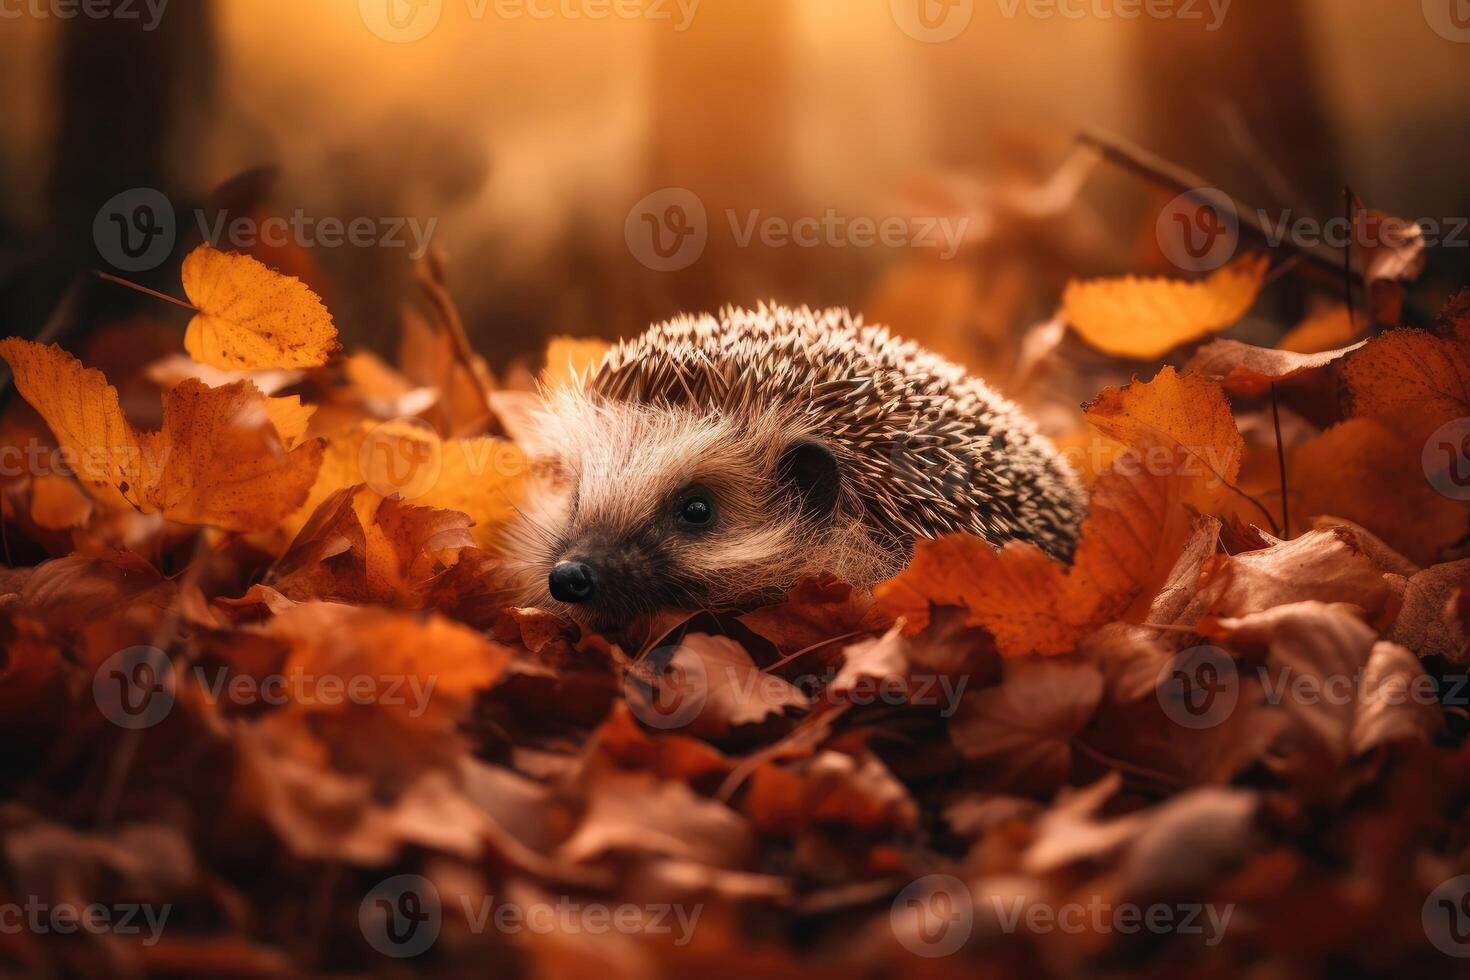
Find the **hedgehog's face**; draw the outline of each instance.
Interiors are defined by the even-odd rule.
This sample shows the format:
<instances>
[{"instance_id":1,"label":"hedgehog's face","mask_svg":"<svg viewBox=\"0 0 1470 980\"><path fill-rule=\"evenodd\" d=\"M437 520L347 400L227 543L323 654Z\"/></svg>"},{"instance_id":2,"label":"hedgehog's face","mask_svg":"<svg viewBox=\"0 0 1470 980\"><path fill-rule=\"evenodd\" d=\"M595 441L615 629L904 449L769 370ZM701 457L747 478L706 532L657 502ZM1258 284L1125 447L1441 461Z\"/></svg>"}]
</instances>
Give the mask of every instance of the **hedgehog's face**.
<instances>
[{"instance_id":1,"label":"hedgehog's face","mask_svg":"<svg viewBox=\"0 0 1470 980\"><path fill-rule=\"evenodd\" d=\"M788 584L812 562L814 546L831 525L841 489L837 460L824 444L775 419L754 421L697 415L678 410L567 400L554 407L552 443L565 477L564 494L528 515L515 549L530 557L525 576L535 590L531 599L605 631L619 627L637 615L660 608L722 608L752 604Z\"/></svg>"}]
</instances>

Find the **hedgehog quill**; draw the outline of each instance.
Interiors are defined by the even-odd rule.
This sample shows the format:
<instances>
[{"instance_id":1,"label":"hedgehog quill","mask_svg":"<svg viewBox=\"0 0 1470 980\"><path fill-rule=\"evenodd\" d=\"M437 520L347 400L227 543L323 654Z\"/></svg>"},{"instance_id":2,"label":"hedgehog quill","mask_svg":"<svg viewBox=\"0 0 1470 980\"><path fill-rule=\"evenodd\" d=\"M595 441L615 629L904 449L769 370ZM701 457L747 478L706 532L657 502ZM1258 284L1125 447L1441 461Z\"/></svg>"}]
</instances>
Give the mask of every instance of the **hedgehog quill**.
<instances>
[{"instance_id":1,"label":"hedgehog quill","mask_svg":"<svg viewBox=\"0 0 1470 980\"><path fill-rule=\"evenodd\" d=\"M558 475L554 491L540 494L511 532L514 569L523 588L522 604L549 608L605 631L659 608L710 609L747 608L777 599L802 578L827 574L866 588L902 570L917 539L964 531L995 543L1031 541L1054 558L1070 559L1085 511L1085 495L1075 473L1024 412L956 365L844 312L765 307L674 319L616 347L578 386L549 395L539 434Z\"/></svg>"}]
</instances>

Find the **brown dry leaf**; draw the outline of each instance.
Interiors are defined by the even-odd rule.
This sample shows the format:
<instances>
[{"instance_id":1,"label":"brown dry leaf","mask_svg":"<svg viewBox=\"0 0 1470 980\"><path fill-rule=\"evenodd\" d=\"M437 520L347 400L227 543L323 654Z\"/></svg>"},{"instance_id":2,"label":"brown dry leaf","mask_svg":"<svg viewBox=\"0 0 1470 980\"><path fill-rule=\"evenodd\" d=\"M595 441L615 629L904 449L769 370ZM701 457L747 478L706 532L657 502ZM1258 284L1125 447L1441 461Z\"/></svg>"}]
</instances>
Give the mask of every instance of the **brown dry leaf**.
<instances>
[{"instance_id":1,"label":"brown dry leaf","mask_svg":"<svg viewBox=\"0 0 1470 980\"><path fill-rule=\"evenodd\" d=\"M591 338L556 337L551 340L546 353L546 365L541 375L541 383L548 388L568 387L577 383L599 365L612 346L605 341Z\"/></svg>"},{"instance_id":2,"label":"brown dry leaf","mask_svg":"<svg viewBox=\"0 0 1470 980\"><path fill-rule=\"evenodd\" d=\"M665 724L707 739L723 737L739 726L758 724L789 709L807 710L811 699L779 676L762 672L741 645L726 637L695 633L685 637L675 651L655 651L633 668L640 695L635 710L646 720L657 717L662 728Z\"/></svg>"},{"instance_id":3,"label":"brown dry leaf","mask_svg":"<svg viewBox=\"0 0 1470 980\"><path fill-rule=\"evenodd\" d=\"M1443 551L1464 537L1470 526L1470 511L1460 502L1439 494L1423 475L1420 445L1405 438L1403 434L1377 418L1357 418L1341 423L1292 453L1288 469L1293 513L1298 519L1330 514L1361 524L1396 551L1422 566L1435 563Z\"/></svg>"},{"instance_id":4,"label":"brown dry leaf","mask_svg":"<svg viewBox=\"0 0 1470 980\"><path fill-rule=\"evenodd\" d=\"M1416 660L1391 644L1380 644L1375 631L1359 619L1353 606L1312 601L1278 606L1246 617L1219 620L1219 626L1232 642L1268 648L1270 655L1263 684L1284 709L1339 764L1386 739L1407 736L1423 739L1427 733L1424 678Z\"/></svg>"},{"instance_id":5,"label":"brown dry leaf","mask_svg":"<svg viewBox=\"0 0 1470 980\"><path fill-rule=\"evenodd\" d=\"M1268 256L1246 256L1220 269L1201 282L1135 277L1072 282L1063 297L1063 314L1069 324L1092 346L1112 355L1151 361L1178 347L1227 328L1241 319L1254 303L1269 266Z\"/></svg>"},{"instance_id":6,"label":"brown dry leaf","mask_svg":"<svg viewBox=\"0 0 1470 980\"><path fill-rule=\"evenodd\" d=\"M1229 489L1238 471L1243 445L1219 385L1166 368L1153 381L1105 391L1089 408L1088 419L1106 435L1132 447L1095 486L1073 567L1051 560L1032 544L1010 543L998 552L980 540L959 535L919 544L909 569L875 589L881 610L905 618L914 632L928 624L931 603L966 607L970 623L990 629L1003 656L1065 653L1107 618L1122 613L1140 595L1163 583L1192 529L1192 511L1206 514Z\"/></svg>"},{"instance_id":7,"label":"brown dry leaf","mask_svg":"<svg viewBox=\"0 0 1470 980\"><path fill-rule=\"evenodd\" d=\"M762 607L740 615L739 620L745 626L772 643L783 657L856 633L881 629L885 618L876 611L870 594L835 581L806 580L796 584L784 602Z\"/></svg>"},{"instance_id":8,"label":"brown dry leaf","mask_svg":"<svg viewBox=\"0 0 1470 980\"><path fill-rule=\"evenodd\" d=\"M799 760L788 767L768 762L760 766L752 776L743 808L758 832L792 835L815 825L839 824L870 832L914 829L919 812L908 792L879 759L867 752L858 757L832 751L823 751L809 759Z\"/></svg>"},{"instance_id":9,"label":"brown dry leaf","mask_svg":"<svg viewBox=\"0 0 1470 980\"><path fill-rule=\"evenodd\" d=\"M1070 743L1092 717L1103 695L1103 677L1094 665L1078 660L1048 658L1011 660L1004 663L1002 681L998 686L965 694L949 727L950 740L966 757L984 766L988 788L1020 792L1049 792L1069 779L1073 757Z\"/></svg>"},{"instance_id":10,"label":"brown dry leaf","mask_svg":"<svg viewBox=\"0 0 1470 980\"><path fill-rule=\"evenodd\" d=\"M404 504L394 498L383 498L365 486L340 491L321 504L281 560L274 566L270 582L286 597L297 601L322 600L374 604L402 608L422 608L432 577L457 562L459 550L473 546L468 517L460 513Z\"/></svg>"},{"instance_id":11,"label":"brown dry leaf","mask_svg":"<svg viewBox=\"0 0 1470 980\"><path fill-rule=\"evenodd\" d=\"M1200 348L1186 367L1187 371L1220 381L1231 394L1257 396L1269 391L1272 383L1298 377L1308 372L1322 369L1360 348L1363 344L1312 354L1297 354L1290 351L1257 347L1229 339L1218 339Z\"/></svg>"},{"instance_id":12,"label":"brown dry leaf","mask_svg":"<svg viewBox=\"0 0 1470 980\"><path fill-rule=\"evenodd\" d=\"M1380 323L1394 326L1402 323L1403 283L1416 280L1423 271L1426 261L1426 244L1422 229L1417 223L1365 208L1360 200L1353 199L1353 251L1358 261L1374 318Z\"/></svg>"},{"instance_id":13,"label":"brown dry leaf","mask_svg":"<svg viewBox=\"0 0 1470 980\"><path fill-rule=\"evenodd\" d=\"M195 360L224 370L255 370L305 368L323 365L340 348L331 316L316 294L297 278L280 274L250 256L220 251L202 244L187 256L182 267L183 289L198 312L190 323L185 334L185 348Z\"/></svg>"},{"instance_id":14,"label":"brown dry leaf","mask_svg":"<svg viewBox=\"0 0 1470 980\"><path fill-rule=\"evenodd\" d=\"M1408 578L1398 580L1402 604L1388 637L1392 642L1416 651L1420 657L1441 656L1456 662L1464 662L1467 640L1464 628L1458 617L1451 614L1450 603L1456 593L1470 585L1470 559L1429 567Z\"/></svg>"},{"instance_id":15,"label":"brown dry leaf","mask_svg":"<svg viewBox=\"0 0 1470 980\"><path fill-rule=\"evenodd\" d=\"M683 782L663 781L647 773L624 772L600 765L590 771L585 789L587 807L579 827L558 847L558 856L573 863L593 862L618 854L659 855L717 868L738 869L747 861L754 848L754 838L745 819L722 804L698 796Z\"/></svg>"},{"instance_id":16,"label":"brown dry leaf","mask_svg":"<svg viewBox=\"0 0 1470 980\"><path fill-rule=\"evenodd\" d=\"M76 461L77 475L98 500L111 505L127 503L142 511L185 523L208 524L235 531L266 530L301 505L319 469L324 446L314 441L287 451L275 427L273 414L290 426L302 418L302 410L276 398L277 407L246 381L212 389L190 378L163 394L163 429L156 433L137 432L123 417L116 391L98 371L82 368L81 363L56 346L48 347L7 337L0 350L15 372L17 388L47 421L62 448Z\"/></svg>"},{"instance_id":17,"label":"brown dry leaf","mask_svg":"<svg viewBox=\"0 0 1470 980\"><path fill-rule=\"evenodd\" d=\"M1219 617L1238 617L1292 603L1312 600L1351 603L1372 614L1384 607L1390 592L1383 574L1360 548L1356 538L1346 527L1311 531L1291 541L1268 540L1269 548L1215 559L1205 591L1209 600L1208 614Z\"/></svg>"},{"instance_id":18,"label":"brown dry leaf","mask_svg":"<svg viewBox=\"0 0 1470 980\"><path fill-rule=\"evenodd\" d=\"M1349 392L1349 405L1353 415L1383 418L1403 430L1407 439L1419 445L1443 423L1470 415L1470 319L1458 321L1439 335L1416 329L1401 328L1382 333L1346 361L1343 373Z\"/></svg>"}]
</instances>

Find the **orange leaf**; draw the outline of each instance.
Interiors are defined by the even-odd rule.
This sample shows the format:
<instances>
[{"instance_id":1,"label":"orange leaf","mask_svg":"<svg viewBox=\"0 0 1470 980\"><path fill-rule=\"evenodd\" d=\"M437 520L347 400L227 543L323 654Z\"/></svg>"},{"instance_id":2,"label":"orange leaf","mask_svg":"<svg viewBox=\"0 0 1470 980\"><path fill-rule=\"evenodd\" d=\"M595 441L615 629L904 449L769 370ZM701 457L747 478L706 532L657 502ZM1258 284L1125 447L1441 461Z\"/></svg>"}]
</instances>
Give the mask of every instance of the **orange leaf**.
<instances>
[{"instance_id":1,"label":"orange leaf","mask_svg":"<svg viewBox=\"0 0 1470 980\"><path fill-rule=\"evenodd\" d=\"M1121 614L1142 593L1165 580L1191 528L1192 511L1208 512L1234 483L1244 446L1219 385L1166 368L1150 383L1106 390L1088 410L1088 419L1110 437L1130 447L1095 485L1073 567L1050 560L1035 545L1011 542L998 552L981 540L960 535L919 544L909 569L876 589L880 607L890 615L906 617L911 630L922 628L929 621L930 603L964 606L970 623L990 629L1003 656L1065 653L1106 618Z\"/></svg>"},{"instance_id":2,"label":"orange leaf","mask_svg":"<svg viewBox=\"0 0 1470 980\"><path fill-rule=\"evenodd\" d=\"M74 460L79 478L97 500L116 507L122 503L184 523L206 524L236 531L265 530L302 504L320 466L323 445L315 441L288 451L275 427L273 415L291 428L304 427L303 410L280 398L276 407L248 381L211 389L195 379L187 379L163 395L163 429L158 433L137 432L123 416L116 391L99 371L87 369L58 346L47 347L16 338L0 341L0 353L14 370L18 391L44 417L64 451Z\"/></svg>"},{"instance_id":3,"label":"orange leaf","mask_svg":"<svg viewBox=\"0 0 1470 980\"><path fill-rule=\"evenodd\" d=\"M225 370L256 370L322 366L339 347L331 316L316 294L298 279L278 273L250 256L223 252L203 244L186 257L182 270L183 289L199 312L188 325L184 347L195 360Z\"/></svg>"},{"instance_id":4,"label":"orange leaf","mask_svg":"<svg viewBox=\"0 0 1470 980\"><path fill-rule=\"evenodd\" d=\"M1063 316L1084 340L1100 350L1118 356L1151 361L1180 346L1223 330L1237 322L1253 306L1269 265L1267 256L1247 256L1221 269L1200 282L1134 277L1071 282L1063 298Z\"/></svg>"}]
</instances>

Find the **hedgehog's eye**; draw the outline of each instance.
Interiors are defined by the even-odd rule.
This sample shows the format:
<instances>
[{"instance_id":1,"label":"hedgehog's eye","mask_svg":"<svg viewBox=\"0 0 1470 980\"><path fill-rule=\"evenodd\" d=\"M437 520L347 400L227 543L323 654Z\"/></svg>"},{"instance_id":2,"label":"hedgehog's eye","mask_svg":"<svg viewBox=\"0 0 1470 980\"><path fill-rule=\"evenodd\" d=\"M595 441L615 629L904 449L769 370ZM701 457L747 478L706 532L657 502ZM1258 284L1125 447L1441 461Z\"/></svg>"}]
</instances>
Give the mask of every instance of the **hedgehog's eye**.
<instances>
[{"instance_id":1,"label":"hedgehog's eye","mask_svg":"<svg viewBox=\"0 0 1470 980\"><path fill-rule=\"evenodd\" d=\"M712 495L703 488L695 487L685 491L676 498L675 517L679 524L688 528L701 529L710 526L715 518L715 508Z\"/></svg>"}]
</instances>

